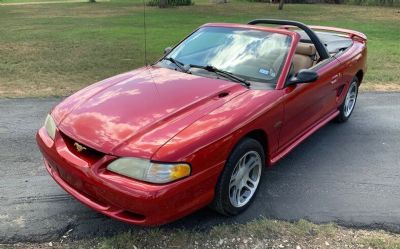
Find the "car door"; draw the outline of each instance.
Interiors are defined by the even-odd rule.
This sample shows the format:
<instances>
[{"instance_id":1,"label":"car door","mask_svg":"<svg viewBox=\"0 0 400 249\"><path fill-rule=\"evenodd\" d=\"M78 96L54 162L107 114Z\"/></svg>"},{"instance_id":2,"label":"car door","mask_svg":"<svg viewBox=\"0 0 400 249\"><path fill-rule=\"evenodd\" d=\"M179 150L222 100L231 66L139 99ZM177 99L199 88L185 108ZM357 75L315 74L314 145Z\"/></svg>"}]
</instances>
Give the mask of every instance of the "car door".
<instances>
[{"instance_id":1,"label":"car door","mask_svg":"<svg viewBox=\"0 0 400 249\"><path fill-rule=\"evenodd\" d=\"M317 72L319 76L315 82L309 83L302 83L284 88L284 108L285 112L283 125L281 130L279 147L282 150L294 142L320 122L321 122L330 116L329 115L335 112L336 92L332 85L336 82L340 80L340 74L337 72L338 68L336 58L332 57L323 61L311 68Z\"/></svg>"}]
</instances>

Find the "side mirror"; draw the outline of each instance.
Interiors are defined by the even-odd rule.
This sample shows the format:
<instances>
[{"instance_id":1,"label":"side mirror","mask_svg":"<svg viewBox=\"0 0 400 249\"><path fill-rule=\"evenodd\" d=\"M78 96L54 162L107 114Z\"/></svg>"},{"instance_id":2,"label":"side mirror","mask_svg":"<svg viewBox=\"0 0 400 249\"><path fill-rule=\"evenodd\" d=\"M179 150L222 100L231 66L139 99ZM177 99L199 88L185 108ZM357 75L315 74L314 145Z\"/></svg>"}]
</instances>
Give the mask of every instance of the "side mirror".
<instances>
[{"instance_id":1,"label":"side mirror","mask_svg":"<svg viewBox=\"0 0 400 249\"><path fill-rule=\"evenodd\" d=\"M164 49L164 55L168 54L168 52L169 54L172 49L172 47L168 47Z\"/></svg>"},{"instance_id":2,"label":"side mirror","mask_svg":"<svg viewBox=\"0 0 400 249\"><path fill-rule=\"evenodd\" d=\"M299 83L308 83L316 81L318 79L318 75L317 72L314 71L309 69L301 69L296 75L288 79L286 83L286 86L295 85Z\"/></svg>"}]
</instances>

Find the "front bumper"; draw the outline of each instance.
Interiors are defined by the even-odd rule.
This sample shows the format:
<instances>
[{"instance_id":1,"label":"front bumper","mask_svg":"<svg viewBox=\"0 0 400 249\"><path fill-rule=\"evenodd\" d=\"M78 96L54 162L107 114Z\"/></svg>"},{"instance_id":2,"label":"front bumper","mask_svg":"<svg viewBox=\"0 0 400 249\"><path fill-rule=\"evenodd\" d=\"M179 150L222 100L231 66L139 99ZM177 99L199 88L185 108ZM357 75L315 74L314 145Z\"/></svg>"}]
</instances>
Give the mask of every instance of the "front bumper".
<instances>
[{"instance_id":1,"label":"front bumper","mask_svg":"<svg viewBox=\"0 0 400 249\"><path fill-rule=\"evenodd\" d=\"M56 182L66 191L84 204L99 212L111 217L128 223L147 226L164 224L182 217L209 204L213 198L215 185L223 165L219 164L210 167L204 171L186 178L169 184L159 185L146 183L125 177L106 170L106 166L117 157L103 154L100 159L90 160L77 156L67 145L58 130L53 142L43 127L35 135L38 145L44 157L44 162L47 170Z\"/></svg>"}]
</instances>

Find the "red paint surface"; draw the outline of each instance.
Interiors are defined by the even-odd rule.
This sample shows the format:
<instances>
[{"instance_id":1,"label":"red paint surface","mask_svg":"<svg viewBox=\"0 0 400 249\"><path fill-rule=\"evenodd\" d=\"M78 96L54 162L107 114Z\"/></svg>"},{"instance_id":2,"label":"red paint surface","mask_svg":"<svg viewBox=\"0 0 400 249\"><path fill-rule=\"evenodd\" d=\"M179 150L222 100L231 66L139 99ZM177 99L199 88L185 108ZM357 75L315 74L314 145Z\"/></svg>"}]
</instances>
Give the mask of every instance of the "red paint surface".
<instances>
[{"instance_id":1,"label":"red paint surface","mask_svg":"<svg viewBox=\"0 0 400 249\"><path fill-rule=\"evenodd\" d=\"M187 74L169 69L152 67L142 68L107 79L86 88L69 97L51 111L58 128L53 142L43 127L37 132L37 142L44 156L46 168L55 181L69 193L88 206L111 217L130 223L142 225L156 225L173 221L209 204L213 198L215 185L230 152L238 141L250 133L264 134L267 165L272 165L312 133L337 115L337 108L341 104L350 81L358 71L366 72L366 40L356 38L352 47L317 70L319 78L316 82L288 87L284 84L299 37L297 33L283 29L276 29L259 26L232 24L207 24L205 25L237 27L277 32L292 36L291 49L275 90L260 90L248 89L236 83ZM135 180L107 171L106 166L116 158L127 156L144 158L162 162L188 162L192 167L192 174L188 177L169 184L157 185ZM77 153L72 145L74 140L94 150L85 155ZM219 93L229 93L223 97L219 97ZM342 94L337 93L343 88Z\"/></svg>"}]
</instances>

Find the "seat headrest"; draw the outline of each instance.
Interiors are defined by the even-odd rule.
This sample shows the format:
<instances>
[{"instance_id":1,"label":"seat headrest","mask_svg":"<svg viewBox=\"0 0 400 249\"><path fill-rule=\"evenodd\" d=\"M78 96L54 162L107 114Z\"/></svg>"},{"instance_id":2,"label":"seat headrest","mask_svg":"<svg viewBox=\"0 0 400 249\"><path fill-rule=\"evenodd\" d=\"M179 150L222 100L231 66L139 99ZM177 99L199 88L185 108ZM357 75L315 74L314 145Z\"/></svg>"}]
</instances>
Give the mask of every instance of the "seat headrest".
<instances>
[{"instance_id":1,"label":"seat headrest","mask_svg":"<svg viewBox=\"0 0 400 249\"><path fill-rule=\"evenodd\" d=\"M315 55L316 51L316 49L314 45L312 44L303 43L299 43L296 49L296 54L306 55L307 56L311 56Z\"/></svg>"}]
</instances>

